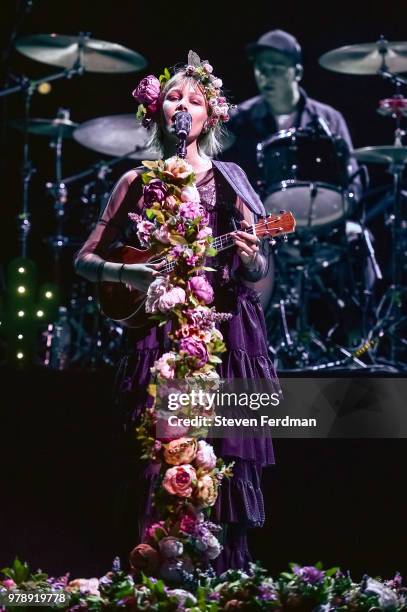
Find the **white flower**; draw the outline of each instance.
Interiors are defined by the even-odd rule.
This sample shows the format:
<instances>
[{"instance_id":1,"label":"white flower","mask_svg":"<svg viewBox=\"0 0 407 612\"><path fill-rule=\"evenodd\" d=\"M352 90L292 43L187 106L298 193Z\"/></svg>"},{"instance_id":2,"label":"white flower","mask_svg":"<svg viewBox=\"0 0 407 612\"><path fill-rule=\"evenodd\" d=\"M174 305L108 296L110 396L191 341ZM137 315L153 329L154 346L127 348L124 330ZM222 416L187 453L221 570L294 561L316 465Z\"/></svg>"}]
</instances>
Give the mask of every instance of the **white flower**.
<instances>
[{"instance_id":1,"label":"white flower","mask_svg":"<svg viewBox=\"0 0 407 612\"><path fill-rule=\"evenodd\" d=\"M195 459L195 463L197 467L201 467L207 470L211 470L216 466L216 462L217 458L214 452L213 447L204 440L200 440L198 443L198 450Z\"/></svg>"},{"instance_id":2,"label":"white flower","mask_svg":"<svg viewBox=\"0 0 407 612\"><path fill-rule=\"evenodd\" d=\"M384 585L380 582L372 578L368 578L366 586L365 593L377 595L379 600L380 610L387 610L391 611L396 610L398 602L397 594L389 588Z\"/></svg>"},{"instance_id":3,"label":"white flower","mask_svg":"<svg viewBox=\"0 0 407 612\"><path fill-rule=\"evenodd\" d=\"M167 591L167 595L172 596L176 598L179 604L183 606L188 602L192 605L196 605L197 601L196 597L189 592L183 589L172 589Z\"/></svg>"},{"instance_id":4,"label":"white flower","mask_svg":"<svg viewBox=\"0 0 407 612\"><path fill-rule=\"evenodd\" d=\"M199 192L196 186L197 185L191 185L184 187L181 191L181 200L184 202L190 202L199 203L200 201L200 197Z\"/></svg>"}]
</instances>

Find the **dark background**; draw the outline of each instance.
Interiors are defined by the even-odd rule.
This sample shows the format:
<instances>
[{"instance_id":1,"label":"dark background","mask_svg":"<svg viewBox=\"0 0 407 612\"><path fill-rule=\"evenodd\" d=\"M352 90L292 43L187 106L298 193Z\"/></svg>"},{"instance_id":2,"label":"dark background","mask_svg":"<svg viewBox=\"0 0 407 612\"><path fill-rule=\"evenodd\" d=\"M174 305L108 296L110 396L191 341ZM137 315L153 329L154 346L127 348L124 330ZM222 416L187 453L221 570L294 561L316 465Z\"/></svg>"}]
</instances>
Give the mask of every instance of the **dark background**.
<instances>
[{"instance_id":1,"label":"dark background","mask_svg":"<svg viewBox=\"0 0 407 612\"><path fill-rule=\"evenodd\" d=\"M0 567L10 563L16 553L31 564L55 574L70 571L75 575L99 575L107 569L114 554L120 551L116 506L124 473L117 419L111 397L113 371L53 373L39 368L19 372L10 367L2 369L0 440L2 458L0 488ZM390 40L407 40L407 26L402 2L330 2L326 4L297 2L224 2L199 4L102 0L98 2L34 0L31 12L24 19L17 34L46 33L76 34L79 30L90 31L95 38L119 43L143 53L149 63L146 73L160 74L162 67L185 61L189 47L211 62L236 103L257 93L244 50L246 44L275 26L292 32L303 45L305 76L302 84L311 96L336 107L346 116L355 147L392 143L392 121L376 114L379 99L392 95L392 87L375 76L355 77L331 73L318 67L317 58L326 51L347 44L375 41L382 33ZM339 564L359 578L365 572L389 576L396 570L407 571L404 487L405 442L401 440L277 440L276 445L277 466L267 470L265 485L267 527L253 532L253 552L273 572L285 569L289 560L307 564L321 560L327 566ZM88 74L81 78L55 83L49 96L34 95L32 117L53 117L60 105L71 109L71 118L79 123L100 116L135 111L130 92L138 82L141 74L119 75ZM1 250L3 263L19 254L15 218L21 206L20 170L22 155L22 136L6 126L8 120L22 117L23 105L19 94L1 101L2 135L0 210L2 235ZM33 178L30 203L33 227L29 243L29 256L38 263L40 280L52 280L51 254L42 240L53 232L52 203L43 186L53 178L53 153L45 139L32 137L31 157L37 171ZM81 171L102 158L72 141L64 144L64 176ZM10 53L12 72L35 78L58 70ZM7 48L21 4L2 2L3 49ZM387 237L381 216L372 225L381 256L385 258ZM371 172L372 186L390 184L390 178L382 168ZM70 207L80 212L80 184L70 190ZM69 263L74 252L66 253L66 279L72 275ZM71 230L80 238L85 230L79 224ZM118 166L116 174L121 174L131 163Z\"/></svg>"}]
</instances>

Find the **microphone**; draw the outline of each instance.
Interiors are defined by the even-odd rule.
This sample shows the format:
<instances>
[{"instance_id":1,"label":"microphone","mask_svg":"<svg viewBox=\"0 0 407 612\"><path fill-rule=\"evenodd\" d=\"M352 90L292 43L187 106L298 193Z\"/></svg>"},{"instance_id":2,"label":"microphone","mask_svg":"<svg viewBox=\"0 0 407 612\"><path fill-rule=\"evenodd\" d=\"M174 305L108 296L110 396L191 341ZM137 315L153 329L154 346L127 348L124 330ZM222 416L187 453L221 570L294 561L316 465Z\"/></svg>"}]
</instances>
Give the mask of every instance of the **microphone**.
<instances>
[{"instance_id":1,"label":"microphone","mask_svg":"<svg viewBox=\"0 0 407 612\"><path fill-rule=\"evenodd\" d=\"M176 135L179 140L186 140L187 137L191 129L192 125L192 117L188 112L184 111L177 111L173 118L174 124L174 130Z\"/></svg>"},{"instance_id":2,"label":"microphone","mask_svg":"<svg viewBox=\"0 0 407 612\"><path fill-rule=\"evenodd\" d=\"M333 138L333 134L328 124L325 119L321 116L319 115L315 115L314 117L314 121L317 126L330 138Z\"/></svg>"}]
</instances>

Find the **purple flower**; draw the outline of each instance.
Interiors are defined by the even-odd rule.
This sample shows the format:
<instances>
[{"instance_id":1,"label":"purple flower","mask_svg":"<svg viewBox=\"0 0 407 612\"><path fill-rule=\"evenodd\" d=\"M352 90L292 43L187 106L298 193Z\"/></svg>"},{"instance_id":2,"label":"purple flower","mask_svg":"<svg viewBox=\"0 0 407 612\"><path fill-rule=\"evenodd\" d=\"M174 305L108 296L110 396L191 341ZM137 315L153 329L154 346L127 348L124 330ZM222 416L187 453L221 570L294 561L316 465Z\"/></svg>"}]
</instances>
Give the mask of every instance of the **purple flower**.
<instances>
[{"instance_id":1,"label":"purple flower","mask_svg":"<svg viewBox=\"0 0 407 612\"><path fill-rule=\"evenodd\" d=\"M158 79L153 75L149 75L143 78L137 87L132 93L132 96L141 104L147 107L152 104L156 102L159 96L160 92L160 83Z\"/></svg>"},{"instance_id":2,"label":"purple flower","mask_svg":"<svg viewBox=\"0 0 407 612\"><path fill-rule=\"evenodd\" d=\"M179 346L181 351L185 351L190 357L196 357L198 367L202 367L208 360L208 355L207 350L205 345L202 341L197 338L192 337L182 339Z\"/></svg>"},{"instance_id":3,"label":"purple flower","mask_svg":"<svg viewBox=\"0 0 407 612\"><path fill-rule=\"evenodd\" d=\"M312 584L316 584L324 580L324 572L320 570L313 566L306 566L302 567L295 565L292 571L298 576L305 582Z\"/></svg>"},{"instance_id":4,"label":"purple flower","mask_svg":"<svg viewBox=\"0 0 407 612\"><path fill-rule=\"evenodd\" d=\"M212 287L204 276L195 276L190 278L188 282L188 289L200 300L207 304L211 303L214 299L214 295Z\"/></svg>"},{"instance_id":5,"label":"purple flower","mask_svg":"<svg viewBox=\"0 0 407 612\"><path fill-rule=\"evenodd\" d=\"M260 586L259 584L259 589L258 593L259 597L262 601L273 601L278 599L278 597L272 585L266 584L261 584Z\"/></svg>"},{"instance_id":6,"label":"purple flower","mask_svg":"<svg viewBox=\"0 0 407 612\"><path fill-rule=\"evenodd\" d=\"M204 208L197 202L193 202L184 202L180 205L179 210L180 215L188 219L194 219L198 217L204 217L206 212Z\"/></svg>"},{"instance_id":7,"label":"purple flower","mask_svg":"<svg viewBox=\"0 0 407 612\"><path fill-rule=\"evenodd\" d=\"M162 202L165 198L168 192L166 185L159 179L154 179L144 186L143 194L144 200L144 205L147 207L151 205L155 202Z\"/></svg>"}]
</instances>

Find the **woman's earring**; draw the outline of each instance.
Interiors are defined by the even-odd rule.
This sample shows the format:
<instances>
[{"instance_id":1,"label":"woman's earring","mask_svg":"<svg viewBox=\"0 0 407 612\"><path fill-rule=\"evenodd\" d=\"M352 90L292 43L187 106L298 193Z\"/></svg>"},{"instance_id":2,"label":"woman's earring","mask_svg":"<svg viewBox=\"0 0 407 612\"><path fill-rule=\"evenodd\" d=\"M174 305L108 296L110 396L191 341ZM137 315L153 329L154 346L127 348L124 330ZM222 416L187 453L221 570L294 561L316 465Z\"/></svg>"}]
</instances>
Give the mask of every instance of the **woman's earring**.
<instances>
[{"instance_id":1,"label":"woman's earring","mask_svg":"<svg viewBox=\"0 0 407 612\"><path fill-rule=\"evenodd\" d=\"M204 134L207 134L209 131L209 121L207 120L206 119L203 125L203 129L202 130Z\"/></svg>"}]
</instances>

